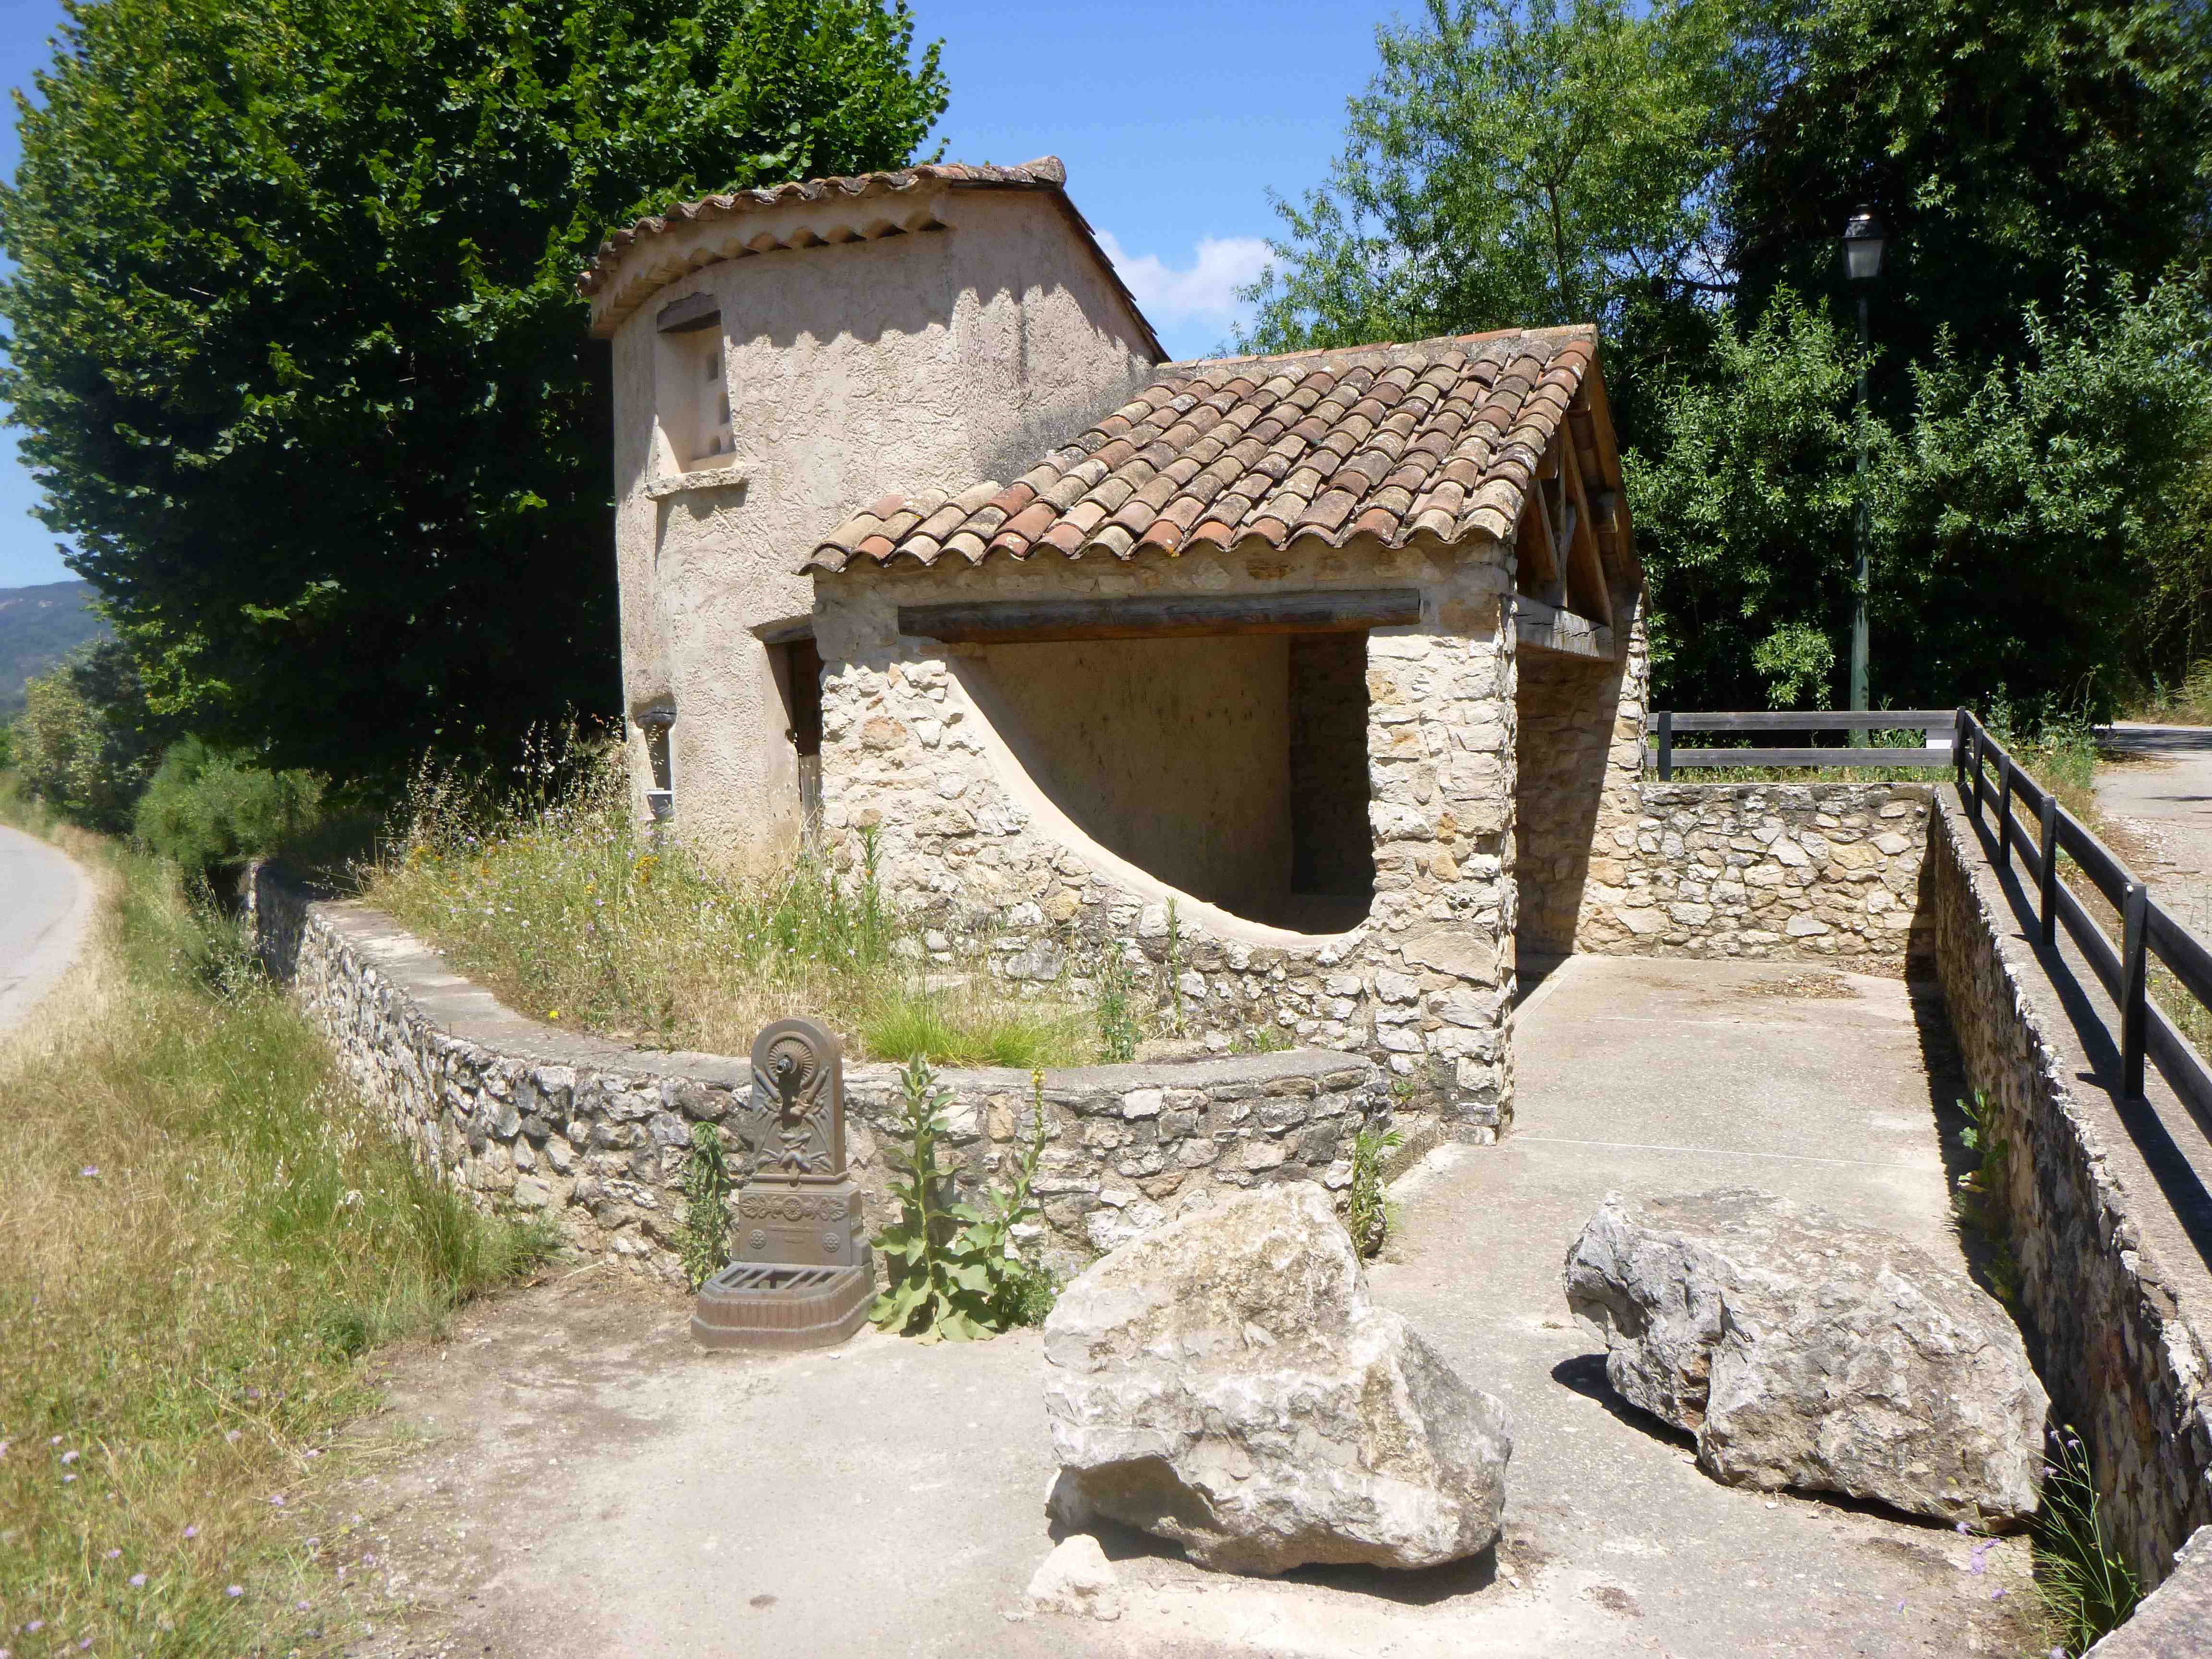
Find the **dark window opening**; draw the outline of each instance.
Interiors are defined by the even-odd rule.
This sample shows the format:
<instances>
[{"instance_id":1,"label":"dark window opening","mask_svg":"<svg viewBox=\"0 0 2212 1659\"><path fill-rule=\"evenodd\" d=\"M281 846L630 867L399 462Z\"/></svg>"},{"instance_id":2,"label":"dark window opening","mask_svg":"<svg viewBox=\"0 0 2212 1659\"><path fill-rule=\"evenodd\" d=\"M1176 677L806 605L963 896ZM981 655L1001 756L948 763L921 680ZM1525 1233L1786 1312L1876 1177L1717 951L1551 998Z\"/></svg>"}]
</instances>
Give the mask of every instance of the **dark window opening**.
<instances>
[{"instance_id":1,"label":"dark window opening","mask_svg":"<svg viewBox=\"0 0 2212 1659\"><path fill-rule=\"evenodd\" d=\"M821 795L822 661L815 641L811 635L768 647L787 712L787 739L792 744L796 760L800 813L804 832L811 841L818 832L821 813Z\"/></svg>"},{"instance_id":2,"label":"dark window opening","mask_svg":"<svg viewBox=\"0 0 2212 1659\"><path fill-rule=\"evenodd\" d=\"M1292 635L1288 644L1289 765L1291 861L1289 925L1306 932L1335 932L1357 925L1372 903L1375 872L1369 809L1368 734L1365 631Z\"/></svg>"},{"instance_id":3,"label":"dark window opening","mask_svg":"<svg viewBox=\"0 0 2212 1659\"><path fill-rule=\"evenodd\" d=\"M637 717L637 724L645 742L651 781L647 795L647 805L655 822L665 821L672 817L672 777L670 738L675 716L673 709L664 707L651 709Z\"/></svg>"}]
</instances>

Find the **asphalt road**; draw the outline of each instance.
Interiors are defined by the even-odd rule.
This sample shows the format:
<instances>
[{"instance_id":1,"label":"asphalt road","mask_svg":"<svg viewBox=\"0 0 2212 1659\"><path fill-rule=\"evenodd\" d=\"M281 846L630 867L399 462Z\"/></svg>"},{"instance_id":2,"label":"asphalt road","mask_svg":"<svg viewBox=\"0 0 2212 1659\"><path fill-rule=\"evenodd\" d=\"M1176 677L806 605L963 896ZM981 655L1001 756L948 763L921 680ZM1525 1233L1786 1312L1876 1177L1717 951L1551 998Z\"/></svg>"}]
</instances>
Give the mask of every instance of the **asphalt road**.
<instances>
[{"instance_id":1,"label":"asphalt road","mask_svg":"<svg viewBox=\"0 0 2212 1659\"><path fill-rule=\"evenodd\" d=\"M0 1030L5 1030L23 1016L74 959L82 943L90 911L90 892L82 873L73 862L48 843L0 825Z\"/></svg>"},{"instance_id":2,"label":"asphalt road","mask_svg":"<svg viewBox=\"0 0 2212 1659\"><path fill-rule=\"evenodd\" d=\"M2157 898L2201 938L2212 939L2212 728L2118 723L2098 732L2100 745L2110 754L2126 757L2124 763L2100 767L2095 785L2099 805L2107 817L2123 822L2133 843L2130 860Z\"/></svg>"}]
</instances>

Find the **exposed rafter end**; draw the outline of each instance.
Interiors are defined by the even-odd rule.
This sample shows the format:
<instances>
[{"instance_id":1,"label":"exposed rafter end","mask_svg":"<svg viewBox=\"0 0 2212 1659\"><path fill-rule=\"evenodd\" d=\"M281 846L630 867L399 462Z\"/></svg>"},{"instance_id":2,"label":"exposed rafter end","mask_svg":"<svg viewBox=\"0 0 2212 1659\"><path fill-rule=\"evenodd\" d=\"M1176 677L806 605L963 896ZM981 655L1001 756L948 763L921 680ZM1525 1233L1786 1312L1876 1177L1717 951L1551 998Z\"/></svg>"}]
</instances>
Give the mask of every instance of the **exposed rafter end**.
<instances>
[{"instance_id":1,"label":"exposed rafter end","mask_svg":"<svg viewBox=\"0 0 2212 1659\"><path fill-rule=\"evenodd\" d=\"M1552 606L1522 594L1515 598L1516 635L1519 647L1600 660L1611 660L1614 655L1613 629L1573 611Z\"/></svg>"}]
</instances>

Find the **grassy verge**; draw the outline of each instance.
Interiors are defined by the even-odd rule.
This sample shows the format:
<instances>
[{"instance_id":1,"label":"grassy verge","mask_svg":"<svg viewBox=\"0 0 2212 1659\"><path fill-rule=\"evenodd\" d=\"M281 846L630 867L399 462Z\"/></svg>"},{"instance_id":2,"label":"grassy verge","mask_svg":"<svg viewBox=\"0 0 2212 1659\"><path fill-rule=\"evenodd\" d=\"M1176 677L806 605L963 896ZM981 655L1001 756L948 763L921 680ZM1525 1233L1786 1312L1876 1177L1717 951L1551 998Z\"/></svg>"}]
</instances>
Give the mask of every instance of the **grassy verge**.
<instances>
[{"instance_id":1,"label":"grassy verge","mask_svg":"<svg viewBox=\"0 0 2212 1659\"><path fill-rule=\"evenodd\" d=\"M235 926L186 890L173 866L44 823L20 797L0 793L0 816L59 839L100 887L99 915L82 960L0 1047L0 1642L19 1659L83 1651L182 1656L282 1652L319 1625L313 1545L286 1523L333 1431L374 1402L356 1357L380 1341L431 1328L462 1298L513 1279L544 1253L544 1235L484 1218L429 1179L373 1122L314 1034L245 957Z\"/></svg>"},{"instance_id":2,"label":"grassy verge","mask_svg":"<svg viewBox=\"0 0 2212 1659\"><path fill-rule=\"evenodd\" d=\"M617 757L601 752L576 764L540 768L522 792L495 790L478 780L427 775L410 794L398 836L359 875L363 896L444 950L454 967L526 1013L662 1047L741 1054L766 1022L800 1013L823 1019L872 1058L1030 1067L1085 1063L1097 1049L1095 1014L1068 999L1014 1000L975 963L931 965L920 941L888 913L870 865L843 875L807 859L773 878L745 883L724 880L669 839L635 827Z\"/></svg>"}]
</instances>

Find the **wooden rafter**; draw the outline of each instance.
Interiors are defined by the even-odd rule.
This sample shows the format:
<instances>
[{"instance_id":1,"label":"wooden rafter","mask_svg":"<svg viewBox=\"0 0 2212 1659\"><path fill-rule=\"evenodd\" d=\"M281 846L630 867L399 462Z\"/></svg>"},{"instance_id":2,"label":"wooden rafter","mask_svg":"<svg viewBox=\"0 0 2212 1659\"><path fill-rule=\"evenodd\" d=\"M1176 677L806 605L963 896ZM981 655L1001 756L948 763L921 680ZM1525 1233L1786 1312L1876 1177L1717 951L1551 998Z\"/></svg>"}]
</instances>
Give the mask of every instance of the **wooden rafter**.
<instances>
[{"instance_id":1,"label":"wooden rafter","mask_svg":"<svg viewBox=\"0 0 2212 1659\"><path fill-rule=\"evenodd\" d=\"M1593 514L1585 490L1577 445L1571 442L1562 445L1562 471L1569 499L1569 522L1559 562L1571 608L1610 628L1613 619L1609 586L1596 539Z\"/></svg>"}]
</instances>

